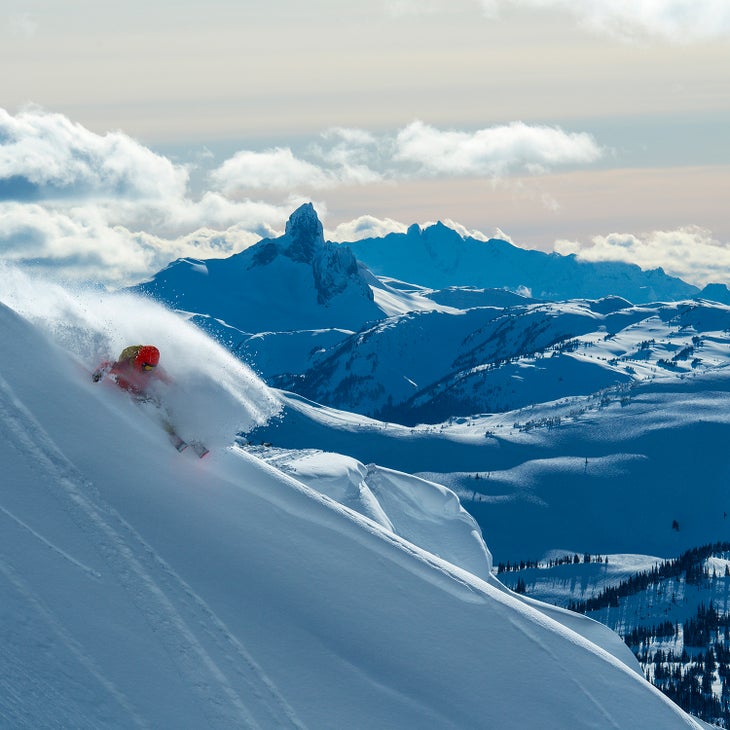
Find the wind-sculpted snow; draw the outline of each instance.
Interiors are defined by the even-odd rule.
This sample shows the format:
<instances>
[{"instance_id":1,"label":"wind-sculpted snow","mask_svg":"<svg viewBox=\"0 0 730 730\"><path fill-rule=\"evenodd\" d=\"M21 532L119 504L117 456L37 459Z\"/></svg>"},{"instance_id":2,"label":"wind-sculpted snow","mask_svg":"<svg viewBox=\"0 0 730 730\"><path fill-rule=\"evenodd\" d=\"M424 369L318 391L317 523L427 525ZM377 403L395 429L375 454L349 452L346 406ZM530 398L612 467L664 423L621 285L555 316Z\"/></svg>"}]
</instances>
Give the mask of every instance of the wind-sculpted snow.
<instances>
[{"instance_id":1,"label":"wind-sculpted snow","mask_svg":"<svg viewBox=\"0 0 730 730\"><path fill-rule=\"evenodd\" d=\"M485 580L491 577L492 559L474 519L464 510L455 494L442 486L408 474L380 467L374 464L367 466L349 457L331 453L312 451L289 451L267 447L256 450L260 456L320 492L375 521L384 528Z\"/></svg>"},{"instance_id":2,"label":"wind-sculpted snow","mask_svg":"<svg viewBox=\"0 0 730 730\"><path fill-rule=\"evenodd\" d=\"M81 358L127 339L146 324L145 337L167 337L161 344L189 366L206 358L197 373L228 361L191 335L182 321L140 304L150 321L136 318L136 299L119 298L130 310L114 319L105 294L94 301L38 287L39 301L18 314L16 293L4 286L0 293L0 462L4 466L0 484L0 725L16 728L392 728L607 728L700 727L615 657L494 585L408 541L237 447L219 448L204 462L176 453L163 430L120 391L91 384ZM250 420L269 411L265 388L244 371L231 370L231 379L243 387L242 418ZM219 391L211 388L201 420L212 423L221 404L226 411L231 383L222 377ZM443 509L457 509L453 498L443 493ZM192 342L201 345L193 356L187 348ZM109 329L88 324L107 320Z\"/></svg>"}]
</instances>

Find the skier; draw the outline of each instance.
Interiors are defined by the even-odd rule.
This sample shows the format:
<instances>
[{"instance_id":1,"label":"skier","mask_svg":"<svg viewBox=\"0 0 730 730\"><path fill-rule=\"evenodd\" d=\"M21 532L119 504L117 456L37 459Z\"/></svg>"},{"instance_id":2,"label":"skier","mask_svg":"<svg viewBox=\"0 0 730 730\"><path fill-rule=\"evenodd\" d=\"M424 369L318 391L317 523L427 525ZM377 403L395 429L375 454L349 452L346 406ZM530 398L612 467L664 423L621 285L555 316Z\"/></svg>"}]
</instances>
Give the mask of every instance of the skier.
<instances>
[{"instance_id":1,"label":"skier","mask_svg":"<svg viewBox=\"0 0 730 730\"><path fill-rule=\"evenodd\" d=\"M148 394L147 389L156 378L168 384L170 380L158 366L160 358L160 353L157 347L150 345L131 345L124 349L116 362L103 361L92 375L93 382L100 382L108 373L118 385L132 394L136 401L154 400L154 397Z\"/></svg>"},{"instance_id":2,"label":"skier","mask_svg":"<svg viewBox=\"0 0 730 730\"><path fill-rule=\"evenodd\" d=\"M165 372L159 367L160 353L157 347L150 345L132 345L125 348L115 362L105 361L99 365L92 375L93 382L100 382L107 374L121 388L128 391L133 399L138 403L151 403L163 412L162 424L175 448L181 452L189 445L177 433L174 427L166 415L159 397L148 390L156 379L168 384L172 382ZM190 444L201 459L209 453L207 448L198 442Z\"/></svg>"}]
</instances>

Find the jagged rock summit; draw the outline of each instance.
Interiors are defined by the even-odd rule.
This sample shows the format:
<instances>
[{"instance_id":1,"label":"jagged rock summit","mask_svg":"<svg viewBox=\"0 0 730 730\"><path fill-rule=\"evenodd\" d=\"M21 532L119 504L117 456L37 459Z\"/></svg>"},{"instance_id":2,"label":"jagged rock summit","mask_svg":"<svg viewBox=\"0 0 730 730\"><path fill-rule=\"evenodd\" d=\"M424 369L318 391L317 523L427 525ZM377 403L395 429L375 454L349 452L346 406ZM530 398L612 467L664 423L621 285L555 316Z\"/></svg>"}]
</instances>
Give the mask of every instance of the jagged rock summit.
<instances>
[{"instance_id":1,"label":"jagged rock summit","mask_svg":"<svg viewBox=\"0 0 730 730\"><path fill-rule=\"evenodd\" d=\"M284 239L289 239L288 246L285 253L293 260L305 263L312 263L316 251L325 246L322 225L312 204L307 202L293 212L286 224Z\"/></svg>"},{"instance_id":2,"label":"jagged rock summit","mask_svg":"<svg viewBox=\"0 0 730 730\"><path fill-rule=\"evenodd\" d=\"M191 312L201 312L247 333L319 329L335 327L357 330L366 322L383 317L383 311L377 306L368 280L374 280L365 267L360 265L349 247L324 241L322 225L312 204L307 203L294 210L287 223L284 235L274 239L264 239L247 249L226 259L179 259L154 276L151 280L133 288L179 309Z\"/></svg>"},{"instance_id":3,"label":"jagged rock summit","mask_svg":"<svg viewBox=\"0 0 730 730\"><path fill-rule=\"evenodd\" d=\"M293 261L311 265L318 304L325 305L350 286L354 287L366 300L373 301L373 293L359 270L358 263L350 248L324 241L323 228L312 204L307 202L292 213L286 225L285 234L279 241L283 249L282 253Z\"/></svg>"}]
</instances>

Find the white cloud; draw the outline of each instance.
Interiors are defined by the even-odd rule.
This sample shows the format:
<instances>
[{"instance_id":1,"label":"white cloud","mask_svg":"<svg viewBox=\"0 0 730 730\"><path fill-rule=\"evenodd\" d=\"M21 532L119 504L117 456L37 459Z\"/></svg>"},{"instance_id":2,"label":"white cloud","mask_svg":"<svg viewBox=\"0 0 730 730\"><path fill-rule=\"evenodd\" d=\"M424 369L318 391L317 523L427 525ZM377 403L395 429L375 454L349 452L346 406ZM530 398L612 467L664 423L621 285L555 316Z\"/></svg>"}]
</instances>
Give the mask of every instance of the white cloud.
<instances>
[{"instance_id":1,"label":"white cloud","mask_svg":"<svg viewBox=\"0 0 730 730\"><path fill-rule=\"evenodd\" d=\"M73 277L72 271L103 281L116 281L129 272L147 271L154 258L151 251L142 246L124 229L110 227L92 211L79 212L73 217L57 211L50 211L40 205L22 205L14 203L0 205L0 256L3 260L22 263L35 268L44 268L55 270L59 274Z\"/></svg>"},{"instance_id":2,"label":"white cloud","mask_svg":"<svg viewBox=\"0 0 730 730\"><path fill-rule=\"evenodd\" d=\"M290 148L277 148L261 152L243 150L238 152L210 174L211 180L215 186L227 195L233 194L242 189L256 189L289 190L298 188L303 186L316 189L330 186L336 182L330 173L317 165L295 157Z\"/></svg>"},{"instance_id":3,"label":"white cloud","mask_svg":"<svg viewBox=\"0 0 730 730\"><path fill-rule=\"evenodd\" d=\"M323 143L311 145L310 152L330 167L332 180L341 185L374 183L382 179L383 173L374 171L373 167L383 168L383 160L389 153L390 140L384 136L378 137L364 129L335 127L327 130L321 135Z\"/></svg>"},{"instance_id":4,"label":"white cloud","mask_svg":"<svg viewBox=\"0 0 730 730\"><path fill-rule=\"evenodd\" d=\"M363 215L351 221L342 223L331 231L326 231L326 235L329 240L340 242L350 242L375 237L381 237L391 233L406 233L408 226L400 222L388 218L380 219L370 215Z\"/></svg>"},{"instance_id":5,"label":"white cloud","mask_svg":"<svg viewBox=\"0 0 730 730\"><path fill-rule=\"evenodd\" d=\"M654 38L672 42L684 43L725 36L730 33L730 4L725 0L504 0L480 0L485 13L493 18L500 8L508 5L561 11L573 16L583 25L622 40L642 40Z\"/></svg>"},{"instance_id":6,"label":"white cloud","mask_svg":"<svg viewBox=\"0 0 730 730\"><path fill-rule=\"evenodd\" d=\"M391 15L396 16L446 14L479 6L483 15L490 19L497 19L505 11L511 8L523 8L562 13L573 17L578 24L591 30L624 41L634 42L655 39L676 43L688 43L724 37L730 34L730 3L726 0L452 0L386 0L386 8Z\"/></svg>"},{"instance_id":7,"label":"white cloud","mask_svg":"<svg viewBox=\"0 0 730 730\"><path fill-rule=\"evenodd\" d=\"M592 136L585 133L567 133L556 127L530 126L520 122L468 132L440 130L416 120L397 134L396 160L414 164L427 174L452 176L499 175L515 170L536 172L548 167L569 164L586 164L597 160L604 154Z\"/></svg>"},{"instance_id":8,"label":"white cloud","mask_svg":"<svg viewBox=\"0 0 730 730\"><path fill-rule=\"evenodd\" d=\"M321 135L321 141L306 150L310 160L295 156L290 148L278 148L263 152L239 151L211 173L210 178L215 187L227 195L253 189L288 190L315 190L347 185L357 185L431 177L498 176L516 171L534 174L559 165L582 165L597 161L604 153L592 136L586 133L568 133L557 127L531 126L520 122L473 131L441 130L416 120L394 134L375 135L360 129L332 128Z\"/></svg>"},{"instance_id":9,"label":"white cloud","mask_svg":"<svg viewBox=\"0 0 730 730\"><path fill-rule=\"evenodd\" d=\"M234 195L242 191L263 189L284 191L301 190L317 190L352 184L358 185L375 182L381 179L381 175L370 168L370 161L378 157L379 140L365 130L340 128L331 128L321 135L322 142L310 146L307 153L314 161L295 156L291 149L279 147L261 152L243 149L227 160L210 174L210 180L215 187L227 195Z\"/></svg>"},{"instance_id":10,"label":"white cloud","mask_svg":"<svg viewBox=\"0 0 730 730\"><path fill-rule=\"evenodd\" d=\"M554 246L556 252L563 254L576 254L579 259L590 261L619 261L636 264L643 269L652 269L660 267L668 274L679 277L688 282L701 287L709 283L730 283L730 243L723 243L713 238L710 232L700 227L685 227L671 231L656 231L642 235L612 233L606 236L596 236L588 246L574 241L557 241Z\"/></svg>"},{"instance_id":11,"label":"white cloud","mask_svg":"<svg viewBox=\"0 0 730 730\"><path fill-rule=\"evenodd\" d=\"M36 204L2 203L0 207L0 259L21 264L29 268L44 269L61 278L94 281L115 286L136 283L180 257L217 258L234 254L260 240L262 234L260 221L239 223L224 229L200 228L179 236L169 238L145 231L133 231L121 225L110 225L103 211L93 206L79 207L67 212L52 209ZM265 217L276 218L282 225L291 209L276 209L272 206L266 211L257 211ZM267 234L276 235L275 229L271 228Z\"/></svg>"},{"instance_id":12,"label":"white cloud","mask_svg":"<svg viewBox=\"0 0 730 730\"><path fill-rule=\"evenodd\" d=\"M288 195L278 204L249 200L236 201L212 190L193 200L187 195L188 171L119 132L98 135L60 115L29 107L14 117L0 108L0 258L55 272L60 277L92 280L115 285L137 282L180 256L215 257L229 256L265 236L276 235L299 200Z\"/></svg>"},{"instance_id":13,"label":"white cloud","mask_svg":"<svg viewBox=\"0 0 730 730\"><path fill-rule=\"evenodd\" d=\"M4 183L0 191L0 198L11 196L14 188L35 199L76 196L155 199L182 195L187 187L188 173L186 169L155 153L120 132L98 135L60 114L50 113L34 108L29 108L14 116L0 108L0 182Z\"/></svg>"}]
</instances>

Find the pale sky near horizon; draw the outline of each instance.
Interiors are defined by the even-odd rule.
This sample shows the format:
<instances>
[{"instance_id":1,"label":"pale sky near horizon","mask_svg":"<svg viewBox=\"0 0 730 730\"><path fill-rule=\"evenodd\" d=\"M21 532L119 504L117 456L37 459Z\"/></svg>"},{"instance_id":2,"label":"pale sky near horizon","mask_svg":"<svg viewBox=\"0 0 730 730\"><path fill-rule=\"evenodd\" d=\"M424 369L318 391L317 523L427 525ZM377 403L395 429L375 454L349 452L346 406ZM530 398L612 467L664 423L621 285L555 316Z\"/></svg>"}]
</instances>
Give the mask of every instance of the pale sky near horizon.
<instances>
[{"instance_id":1,"label":"pale sky near horizon","mask_svg":"<svg viewBox=\"0 0 730 730\"><path fill-rule=\"evenodd\" d=\"M226 255L265 232L281 230L286 216L299 201L313 199L328 232L345 241L355 230L379 232L416 222L450 220L489 236L497 232L519 245L662 267L695 283L730 280L730 0L384 0L372 3L218 0L128 0L124 3L84 0L5 0L0 21L0 258L71 269L86 277L133 278L177 255ZM229 233L226 243L200 229Z\"/></svg>"}]
</instances>

